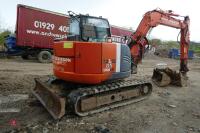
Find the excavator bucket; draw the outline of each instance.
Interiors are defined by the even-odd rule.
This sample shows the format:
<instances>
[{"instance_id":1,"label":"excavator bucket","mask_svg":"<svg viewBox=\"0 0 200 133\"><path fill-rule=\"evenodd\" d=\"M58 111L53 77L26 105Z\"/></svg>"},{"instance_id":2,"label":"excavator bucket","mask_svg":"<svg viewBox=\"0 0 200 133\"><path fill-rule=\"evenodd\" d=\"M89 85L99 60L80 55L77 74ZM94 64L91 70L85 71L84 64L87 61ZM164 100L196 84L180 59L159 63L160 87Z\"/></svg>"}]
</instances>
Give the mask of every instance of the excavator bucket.
<instances>
[{"instance_id":1,"label":"excavator bucket","mask_svg":"<svg viewBox=\"0 0 200 133\"><path fill-rule=\"evenodd\" d=\"M32 92L35 96L42 104L48 111L53 117L54 119L58 119L62 117L65 113L65 111L66 99L61 97L56 93L58 92L55 92L55 89L51 89L48 85L49 84L45 83L38 79L35 79L35 83L36 83L35 87L32 91Z\"/></svg>"},{"instance_id":2,"label":"excavator bucket","mask_svg":"<svg viewBox=\"0 0 200 133\"><path fill-rule=\"evenodd\" d=\"M156 84L161 87L162 87L166 86L170 84L178 86L187 86L187 77L182 75L180 72L178 73L174 70L171 69L167 67L168 68L164 68L162 69L156 68L154 69L152 79L155 83Z\"/></svg>"},{"instance_id":3,"label":"excavator bucket","mask_svg":"<svg viewBox=\"0 0 200 133\"><path fill-rule=\"evenodd\" d=\"M159 69L154 69L152 79L156 84L157 85L161 87L163 87L169 85L171 82L171 80L169 76L164 72Z\"/></svg>"}]
</instances>

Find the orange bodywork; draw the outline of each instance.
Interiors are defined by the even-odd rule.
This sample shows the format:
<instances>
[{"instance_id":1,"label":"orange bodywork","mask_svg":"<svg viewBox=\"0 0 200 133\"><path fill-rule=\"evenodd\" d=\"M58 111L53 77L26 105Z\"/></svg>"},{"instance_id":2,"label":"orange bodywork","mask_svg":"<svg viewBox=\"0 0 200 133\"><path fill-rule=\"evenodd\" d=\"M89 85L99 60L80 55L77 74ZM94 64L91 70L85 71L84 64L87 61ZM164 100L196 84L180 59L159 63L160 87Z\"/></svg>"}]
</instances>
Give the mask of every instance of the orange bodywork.
<instances>
[{"instance_id":1,"label":"orange bodywork","mask_svg":"<svg viewBox=\"0 0 200 133\"><path fill-rule=\"evenodd\" d=\"M144 54L145 50L144 51L146 45L149 45L147 38L146 39L147 34L150 30L151 29L159 25L162 25L174 28L180 29L181 36L180 43L180 70L182 73L186 73L188 70L187 66L188 52L190 40L190 35L189 30L190 20L188 16L184 16L184 17L184 20L180 19L180 17L183 17L177 14L176 14L169 10L170 11L164 11L157 9L156 10L150 11L146 13L145 14L142 19L135 32L131 37L132 39L132 41L129 45L131 52L131 54L134 60L134 63L137 64L141 61Z\"/></svg>"},{"instance_id":2,"label":"orange bodywork","mask_svg":"<svg viewBox=\"0 0 200 133\"><path fill-rule=\"evenodd\" d=\"M62 41L60 42L55 42L54 46L53 67L54 75L57 77L66 81L67 81L90 84L96 84L109 79L115 71L116 67L116 45L112 43L104 43L90 42Z\"/></svg>"}]
</instances>

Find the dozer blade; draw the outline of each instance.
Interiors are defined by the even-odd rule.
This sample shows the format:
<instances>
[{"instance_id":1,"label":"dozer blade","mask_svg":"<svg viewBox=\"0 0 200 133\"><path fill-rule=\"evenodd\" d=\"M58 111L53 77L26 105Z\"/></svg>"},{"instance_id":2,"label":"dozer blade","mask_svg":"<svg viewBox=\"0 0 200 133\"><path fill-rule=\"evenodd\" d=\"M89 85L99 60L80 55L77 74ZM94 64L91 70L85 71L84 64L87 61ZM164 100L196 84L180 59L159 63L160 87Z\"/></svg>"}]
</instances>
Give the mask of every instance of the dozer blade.
<instances>
[{"instance_id":1,"label":"dozer blade","mask_svg":"<svg viewBox=\"0 0 200 133\"><path fill-rule=\"evenodd\" d=\"M50 88L47 84L42 82L38 79L35 79L35 83L36 83L34 90L32 90L32 92L36 97L48 111L53 117L54 119L58 119L62 117L65 113L65 106L66 102L65 98L60 97L56 92L52 91L54 90Z\"/></svg>"}]
</instances>

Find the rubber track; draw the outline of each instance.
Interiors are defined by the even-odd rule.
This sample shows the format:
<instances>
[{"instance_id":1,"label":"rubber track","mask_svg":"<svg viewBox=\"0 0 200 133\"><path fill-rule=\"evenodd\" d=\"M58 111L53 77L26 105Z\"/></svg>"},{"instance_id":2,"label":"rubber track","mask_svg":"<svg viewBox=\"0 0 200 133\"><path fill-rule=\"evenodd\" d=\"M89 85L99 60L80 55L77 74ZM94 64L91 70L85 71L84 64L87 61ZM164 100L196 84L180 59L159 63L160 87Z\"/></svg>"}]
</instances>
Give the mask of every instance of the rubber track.
<instances>
[{"instance_id":1,"label":"rubber track","mask_svg":"<svg viewBox=\"0 0 200 133\"><path fill-rule=\"evenodd\" d=\"M152 90L152 85L150 82L142 80L137 80L133 79L135 80L125 80L114 82L108 83L102 84L104 85L99 85L88 87L78 88L78 89L71 92L68 96L68 102L69 104L72 108L75 113L76 114L80 116L85 116L90 115L96 113L102 112L108 110L122 106L123 106L137 102L138 102L145 99L151 94ZM125 89L125 87L133 87L134 89L138 89L139 86L141 90L142 88L142 86L147 86L149 90L147 95L141 96L137 97L139 98L135 98L118 102L114 103L110 105L106 105L105 107L101 107L87 112L80 112L77 110L78 102L80 99L88 96L94 96L99 95L108 91L116 91L122 88Z\"/></svg>"}]
</instances>

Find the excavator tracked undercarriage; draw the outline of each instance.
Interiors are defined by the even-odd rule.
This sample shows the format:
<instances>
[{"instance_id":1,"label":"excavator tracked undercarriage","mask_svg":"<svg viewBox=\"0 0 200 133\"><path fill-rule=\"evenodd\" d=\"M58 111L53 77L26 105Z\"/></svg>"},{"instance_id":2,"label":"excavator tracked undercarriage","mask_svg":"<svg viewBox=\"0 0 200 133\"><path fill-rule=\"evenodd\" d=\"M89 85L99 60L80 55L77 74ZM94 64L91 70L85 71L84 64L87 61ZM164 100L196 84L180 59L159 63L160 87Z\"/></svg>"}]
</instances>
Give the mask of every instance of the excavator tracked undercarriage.
<instances>
[{"instance_id":1,"label":"excavator tracked undercarriage","mask_svg":"<svg viewBox=\"0 0 200 133\"><path fill-rule=\"evenodd\" d=\"M147 98L151 94L152 90L152 86L150 82L143 81L131 79L127 80L120 80L117 82L112 82L104 83L100 85L90 85L88 86L79 84L67 83L64 81L57 79L53 80L50 82L41 82L40 79L35 79L36 85L33 91L33 93L54 118L55 119L59 119L64 115L66 110L70 110L79 116L85 116L96 113L108 110L114 108L126 105L133 103L138 102Z\"/></svg>"}]
</instances>

